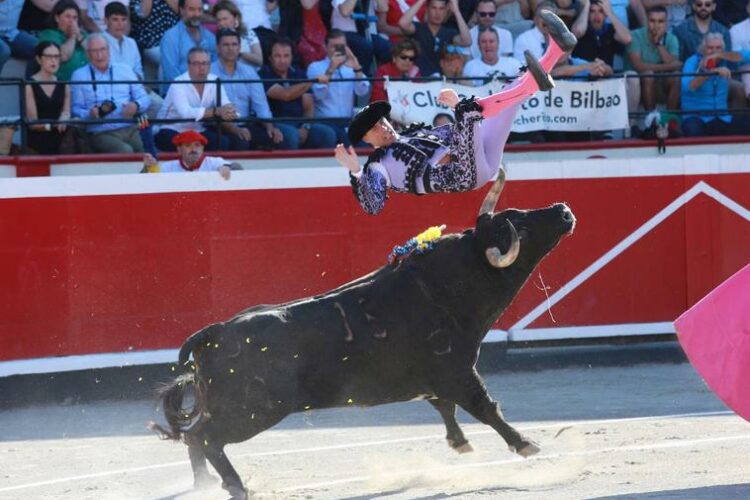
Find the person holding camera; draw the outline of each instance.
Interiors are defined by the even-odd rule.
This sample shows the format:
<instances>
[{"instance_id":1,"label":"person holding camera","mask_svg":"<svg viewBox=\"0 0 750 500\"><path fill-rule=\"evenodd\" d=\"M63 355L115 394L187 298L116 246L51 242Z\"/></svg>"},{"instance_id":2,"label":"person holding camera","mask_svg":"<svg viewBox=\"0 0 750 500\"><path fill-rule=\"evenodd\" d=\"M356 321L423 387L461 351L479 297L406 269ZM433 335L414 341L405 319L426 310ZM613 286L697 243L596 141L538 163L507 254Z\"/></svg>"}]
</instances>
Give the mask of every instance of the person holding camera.
<instances>
[{"instance_id":1,"label":"person holding camera","mask_svg":"<svg viewBox=\"0 0 750 500\"><path fill-rule=\"evenodd\" d=\"M345 122L349 122L353 113L355 96L366 96L370 90L370 82L366 79L359 61L347 45L345 33L337 29L331 29L326 38L327 58L310 64L307 70L307 78L318 80L312 87L315 104L315 117L320 118L336 118L341 119L343 123L327 123L336 130L337 142L349 145Z\"/></svg>"},{"instance_id":2,"label":"person holding camera","mask_svg":"<svg viewBox=\"0 0 750 500\"><path fill-rule=\"evenodd\" d=\"M126 64L111 63L108 40L100 32L88 36L85 45L87 55L90 63L76 70L71 78L73 116L86 120L107 120L103 124L94 123L86 126L89 144L94 152L105 153L122 153L143 152L143 145L134 118L149 107L151 101L145 89L132 69Z\"/></svg>"}]
</instances>

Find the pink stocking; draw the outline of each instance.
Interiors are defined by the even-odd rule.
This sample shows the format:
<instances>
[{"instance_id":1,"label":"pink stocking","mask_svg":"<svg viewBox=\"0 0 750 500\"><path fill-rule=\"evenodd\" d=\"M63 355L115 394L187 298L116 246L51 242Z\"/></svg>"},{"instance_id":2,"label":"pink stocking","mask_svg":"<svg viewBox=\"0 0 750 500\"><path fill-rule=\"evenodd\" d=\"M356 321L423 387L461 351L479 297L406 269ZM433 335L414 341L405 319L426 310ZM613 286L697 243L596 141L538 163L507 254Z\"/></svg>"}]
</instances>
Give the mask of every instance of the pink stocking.
<instances>
[{"instance_id":1,"label":"pink stocking","mask_svg":"<svg viewBox=\"0 0 750 500\"><path fill-rule=\"evenodd\" d=\"M550 72L565 53L550 36L548 39L549 45L546 51L539 60L540 65L541 65L545 72Z\"/></svg>"},{"instance_id":2,"label":"pink stocking","mask_svg":"<svg viewBox=\"0 0 750 500\"><path fill-rule=\"evenodd\" d=\"M477 103L482 106L483 110L482 114L485 119L494 116L503 110L520 103L538 91L539 89L538 85L531 74L527 71L509 86L494 94L483 98L477 99Z\"/></svg>"}]
</instances>

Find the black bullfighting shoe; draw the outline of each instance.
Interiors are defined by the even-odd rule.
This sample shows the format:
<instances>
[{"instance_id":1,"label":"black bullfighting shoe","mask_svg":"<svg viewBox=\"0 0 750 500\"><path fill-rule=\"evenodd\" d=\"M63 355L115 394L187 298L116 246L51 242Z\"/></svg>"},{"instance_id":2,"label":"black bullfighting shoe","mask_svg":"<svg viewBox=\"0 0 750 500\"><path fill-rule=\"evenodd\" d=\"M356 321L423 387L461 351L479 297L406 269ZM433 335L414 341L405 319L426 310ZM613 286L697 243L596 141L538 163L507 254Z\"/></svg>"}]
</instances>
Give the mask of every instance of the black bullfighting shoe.
<instances>
[{"instance_id":1,"label":"black bullfighting shoe","mask_svg":"<svg viewBox=\"0 0 750 500\"><path fill-rule=\"evenodd\" d=\"M555 85L551 76L545 72L538 60L528 51L528 50L524 51L527 68L538 85L540 91L546 91L552 89Z\"/></svg>"},{"instance_id":2,"label":"black bullfighting shoe","mask_svg":"<svg viewBox=\"0 0 750 500\"><path fill-rule=\"evenodd\" d=\"M577 39L574 34L570 31L562 20L554 13L548 10L543 10L539 13L547 29L549 35L563 51L569 52L573 50L577 43Z\"/></svg>"}]
</instances>

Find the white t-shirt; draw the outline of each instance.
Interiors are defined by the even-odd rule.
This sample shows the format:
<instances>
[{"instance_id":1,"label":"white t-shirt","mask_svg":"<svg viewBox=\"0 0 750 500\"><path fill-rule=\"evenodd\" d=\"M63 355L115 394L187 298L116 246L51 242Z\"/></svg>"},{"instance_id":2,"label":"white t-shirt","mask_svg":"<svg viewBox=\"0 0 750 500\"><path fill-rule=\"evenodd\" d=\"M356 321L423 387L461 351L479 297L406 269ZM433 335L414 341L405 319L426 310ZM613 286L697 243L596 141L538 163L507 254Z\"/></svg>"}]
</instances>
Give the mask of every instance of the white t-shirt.
<instances>
[{"instance_id":1,"label":"white t-shirt","mask_svg":"<svg viewBox=\"0 0 750 500\"><path fill-rule=\"evenodd\" d=\"M499 57L497 63L493 65L489 65L481 59L473 59L466 63L463 72L463 77L475 77L479 76L492 77L504 76L509 77L517 76L522 65L519 61L511 57ZM484 79L473 79L472 81L475 86L480 86L485 83Z\"/></svg>"},{"instance_id":2,"label":"white t-shirt","mask_svg":"<svg viewBox=\"0 0 750 500\"><path fill-rule=\"evenodd\" d=\"M160 163L160 173L198 172L216 171L221 167L229 164L221 157L206 156L198 169L190 171L183 169L179 160L174 160Z\"/></svg>"},{"instance_id":3,"label":"white t-shirt","mask_svg":"<svg viewBox=\"0 0 750 500\"><path fill-rule=\"evenodd\" d=\"M267 10L266 5L266 0L233 0L233 1L241 12L243 21L249 30L259 26L272 29L270 18L270 14Z\"/></svg>"},{"instance_id":4,"label":"white t-shirt","mask_svg":"<svg viewBox=\"0 0 750 500\"><path fill-rule=\"evenodd\" d=\"M511 32L503 28L493 27L498 36L498 40L499 44L498 49L498 56L509 56L513 54L513 37ZM478 42L479 30L479 25L473 27L470 31L471 40L470 53L472 59L477 59L481 58L481 53Z\"/></svg>"},{"instance_id":5,"label":"white t-shirt","mask_svg":"<svg viewBox=\"0 0 750 500\"><path fill-rule=\"evenodd\" d=\"M545 39L543 34L535 25L534 27L520 34L515 40L513 56L516 59L520 61L525 61L524 52L525 50L529 50L534 57L538 59L542 57L544 50Z\"/></svg>"}]
</instances>

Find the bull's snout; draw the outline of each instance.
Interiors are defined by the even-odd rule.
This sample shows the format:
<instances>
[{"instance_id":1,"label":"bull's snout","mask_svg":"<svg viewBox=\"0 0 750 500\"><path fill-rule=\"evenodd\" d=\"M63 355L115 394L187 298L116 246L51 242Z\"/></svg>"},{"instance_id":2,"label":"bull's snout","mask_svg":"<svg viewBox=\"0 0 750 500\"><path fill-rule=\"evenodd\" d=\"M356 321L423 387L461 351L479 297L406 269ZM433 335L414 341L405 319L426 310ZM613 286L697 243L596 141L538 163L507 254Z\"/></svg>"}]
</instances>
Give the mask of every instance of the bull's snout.
<instances>
[{"instance_id":1,"label":"bull's snout","mask_svg":"<svg viewBox=\"0 0 750 500\"><path fill-rule=\"evenodd\" d=\"M573 213L567 205L563 203L560 203L555 205L555 206L560 213L560 215L563 221L570 225L571 230L573 228L576 222L576 219Z\"/></svg>"}]
</instances>

